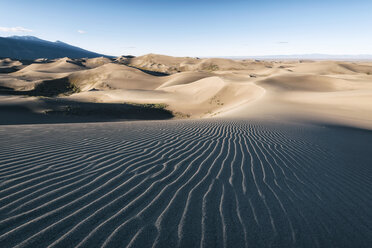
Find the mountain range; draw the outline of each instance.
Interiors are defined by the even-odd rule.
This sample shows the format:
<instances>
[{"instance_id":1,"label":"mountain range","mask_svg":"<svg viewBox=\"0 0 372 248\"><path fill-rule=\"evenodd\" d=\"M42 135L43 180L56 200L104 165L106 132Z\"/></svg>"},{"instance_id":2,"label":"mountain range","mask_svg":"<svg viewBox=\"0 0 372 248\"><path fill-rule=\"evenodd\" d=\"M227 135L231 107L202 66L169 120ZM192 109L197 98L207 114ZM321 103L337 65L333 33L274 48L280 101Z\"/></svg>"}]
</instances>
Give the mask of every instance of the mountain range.
<instances>
[{"instance_id":1,"label":"mountain range","mask_svg":"<svg viewBox=\"0 0 372 248\"><path fill-rule=\"evenodd\" d=\"M68 44L60 41L53 42L45 40L32 36L12 36L10 37L0 37L0 58L8 58L26 60L31 60L39 58L43 58L52 59L65 57L74 58L91 58L104 56L105 57L110 57L105 55L93 52L74 46Z\"/></svg>"}]
</instances>

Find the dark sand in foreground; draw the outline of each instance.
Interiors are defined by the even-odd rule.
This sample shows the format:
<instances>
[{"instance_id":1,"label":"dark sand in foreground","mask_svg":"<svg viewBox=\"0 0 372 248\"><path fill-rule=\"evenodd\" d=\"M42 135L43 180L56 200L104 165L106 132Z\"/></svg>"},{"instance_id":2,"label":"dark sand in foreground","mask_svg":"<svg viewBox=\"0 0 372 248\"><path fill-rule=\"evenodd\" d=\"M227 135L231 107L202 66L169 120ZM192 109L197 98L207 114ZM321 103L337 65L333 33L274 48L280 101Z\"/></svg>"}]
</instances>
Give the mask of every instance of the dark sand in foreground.
<instances>
[{"instance_id":1,"label":"dark sand in foreground","mask_svg":"<svg viewBox=\"0 0 372 248\"><path fill-rule=\"evenodd\" d=\"M372 242L372 132L349 128L299 124L284 124L269 121L218 120L69 124L0 126L0 247L174 247L368 247Z\"/></svg>"}]
</instances>

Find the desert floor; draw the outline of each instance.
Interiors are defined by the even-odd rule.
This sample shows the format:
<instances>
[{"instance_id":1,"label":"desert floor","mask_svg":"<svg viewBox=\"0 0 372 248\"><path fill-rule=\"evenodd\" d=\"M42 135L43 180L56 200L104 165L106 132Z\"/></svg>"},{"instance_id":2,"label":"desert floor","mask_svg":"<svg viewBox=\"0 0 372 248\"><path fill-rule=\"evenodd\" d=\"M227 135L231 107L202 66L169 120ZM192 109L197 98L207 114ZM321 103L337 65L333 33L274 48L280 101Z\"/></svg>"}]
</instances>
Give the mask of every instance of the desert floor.
<instances>
[{"instance_id":1,"label":"desert floor","mask_svg":"<svg viewBox=\"0 0 372 248\"><path fill-rule=\"evenodd\" d=\"M101 58L87 60L23 61L1 60L0 67L0 188L0 247L277 247L368 247L372 242L372 82L372 64L364 62L304 61L238 61L219 59L175 58L158 55L147 55L135 58L122 57L112 60Z\"/></svg>"}]
</instances>

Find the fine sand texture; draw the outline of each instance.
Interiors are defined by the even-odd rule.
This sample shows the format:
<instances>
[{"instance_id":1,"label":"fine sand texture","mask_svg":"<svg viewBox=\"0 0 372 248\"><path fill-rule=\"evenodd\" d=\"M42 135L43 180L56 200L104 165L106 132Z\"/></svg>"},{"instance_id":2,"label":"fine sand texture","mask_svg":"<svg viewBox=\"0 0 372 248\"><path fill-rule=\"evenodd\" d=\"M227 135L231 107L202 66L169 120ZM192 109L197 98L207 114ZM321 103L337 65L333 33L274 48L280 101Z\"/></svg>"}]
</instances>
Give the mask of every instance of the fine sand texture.
<instances>
[{"instance_id":1,"label":"fine sand texture","mask_svg":"<svg viewBox=\"0 0 372 248\"><path fill-rule=\"evenodd\" d=\"M0 247L368 247L372 242L372 158L371 153L372 131L334 126L322 126L310 124L292 124L275 121L211 119L198 120L36 125L0 126Z\"/></svg>"}]
</instances>

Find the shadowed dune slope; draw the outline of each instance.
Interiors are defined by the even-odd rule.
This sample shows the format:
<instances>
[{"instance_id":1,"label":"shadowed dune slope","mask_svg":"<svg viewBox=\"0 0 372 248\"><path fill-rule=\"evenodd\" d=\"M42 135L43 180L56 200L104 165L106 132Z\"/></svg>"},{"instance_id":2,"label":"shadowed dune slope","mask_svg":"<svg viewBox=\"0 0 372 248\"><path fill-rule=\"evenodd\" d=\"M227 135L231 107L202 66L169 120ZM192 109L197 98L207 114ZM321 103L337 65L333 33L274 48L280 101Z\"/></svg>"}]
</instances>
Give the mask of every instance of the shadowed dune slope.
<instances>
[{"instance_id":1,"label":"shadowed dune slope","mask_svg":"<svg viewBox=\"0 0 372 248\"><path fill-rule=\"evenodd\" d=\"M90 70L77 72L70 75L69 77L71 81L84 91L92 89L104 89L108 90L113 89L154 89L161 85L162 81L161 77L155 77L145 73L137 69L129 67L124 65L109 63Z\"/></svg>"}]
</instances>

